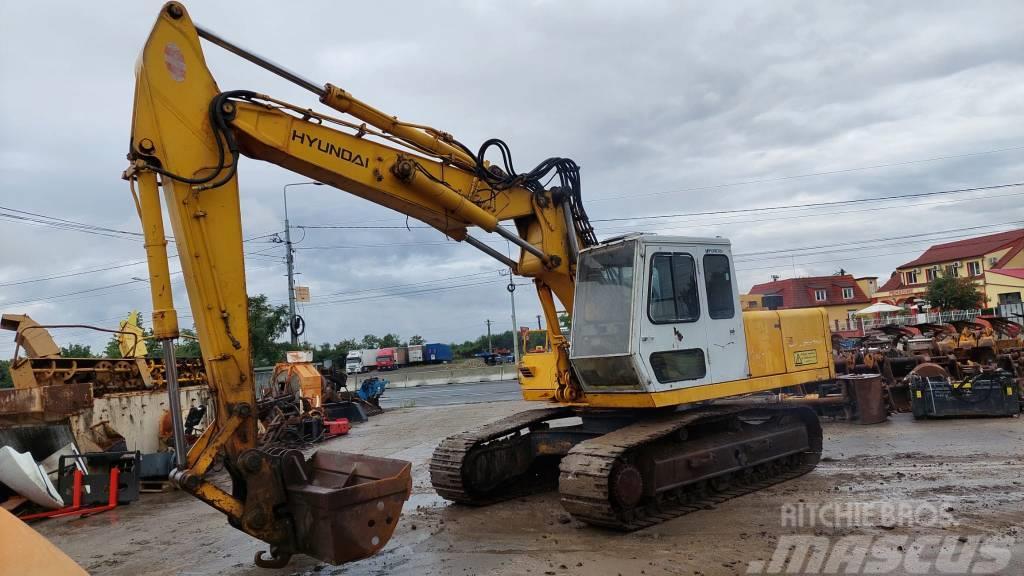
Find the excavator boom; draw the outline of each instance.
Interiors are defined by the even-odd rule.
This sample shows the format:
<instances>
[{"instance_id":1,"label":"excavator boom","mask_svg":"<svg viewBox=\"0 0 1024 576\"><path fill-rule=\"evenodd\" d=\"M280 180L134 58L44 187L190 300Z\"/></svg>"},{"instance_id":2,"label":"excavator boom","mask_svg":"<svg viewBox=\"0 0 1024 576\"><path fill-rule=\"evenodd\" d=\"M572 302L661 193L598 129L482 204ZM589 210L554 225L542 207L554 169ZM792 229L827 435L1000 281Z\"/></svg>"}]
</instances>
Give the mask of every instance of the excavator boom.
<instances>
[{"instance_id":1,"label":"excavator boom","mask_svg":"<svg viewBox=\"0 0 1024 576\"><path fill-rule=\"evenodd\" d=\"M181 3L170 2L163 6L138 62L129 165L124 176L130 182L143 225L153 304L153 331L168 358L173 356L172 340L180 334L172 295L161 191L179 257L208 378L216 399L216 421L186 454L174 374L167 375L179 462L172 477L185 489L226 514L233 525L271 544L271 558L261 564L283 563L291 553L302 552L336 563L370 555L386 543L410 485L407 463L347 455L316 455L308 462L296 453L273 453L256 448L255 402L249 344L238 170L241 156L267 161L423 221L453 240L474 246L536 282L555 345L548 354L548 375L533 393L536 397L569 401L580 398L568 372L567 340L558 329L557 307L572 311L574 268L579 248L597 243L579 200L579 169L570 159L550 158L528 174L514 174L506 145L490 140L475 154L444 131L401 121L362 102L332 84L318 85L195 24ZM321 102L348 117L334 118L248 90L221 91L207 67L199 38L210 41L316 94ZM323 525L340 535L340 523L314 523L304 485L338 486L339 495L319 503L332 509L355 506L355 483L365 483L388 509L354 540L367 542L340 553L337 539L314 533ZM468 233L469 226L494 233L522 248L519 260L512 260ZM218 453L225 453L234 488L230 493L204 478ZM503 154L504 170L481 160L491 147ZM556 175L563 186L546 191L540 181ZM368 525L365 519L346 528Z\"/></svg>"}]
</instances>

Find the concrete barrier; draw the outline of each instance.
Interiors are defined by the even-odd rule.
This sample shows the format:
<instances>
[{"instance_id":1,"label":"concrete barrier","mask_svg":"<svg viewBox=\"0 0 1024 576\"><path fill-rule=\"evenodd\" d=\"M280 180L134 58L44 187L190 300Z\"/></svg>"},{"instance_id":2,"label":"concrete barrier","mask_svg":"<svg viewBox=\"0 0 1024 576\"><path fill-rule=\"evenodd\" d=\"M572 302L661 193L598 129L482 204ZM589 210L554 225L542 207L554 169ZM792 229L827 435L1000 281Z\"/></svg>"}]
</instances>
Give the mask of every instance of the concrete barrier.
<instances>
[{"instance_id":1,"label":"concrete barrier","mask_svg":"<svg viewBox=\"0 0 1024 576\"><path fill-rule=\"evenodd\" d=\"M479 368L459 369L431 369L427 370L405 369L400 369L396 371L372 372L365 374L349 376L349 385L350 389L358 387L364 379L375 377L381 377L388 380L390 388L402 388L422 386L492 382L517 379L517 375L515 367L510 364Z\"/></svg>"}]
</instances>

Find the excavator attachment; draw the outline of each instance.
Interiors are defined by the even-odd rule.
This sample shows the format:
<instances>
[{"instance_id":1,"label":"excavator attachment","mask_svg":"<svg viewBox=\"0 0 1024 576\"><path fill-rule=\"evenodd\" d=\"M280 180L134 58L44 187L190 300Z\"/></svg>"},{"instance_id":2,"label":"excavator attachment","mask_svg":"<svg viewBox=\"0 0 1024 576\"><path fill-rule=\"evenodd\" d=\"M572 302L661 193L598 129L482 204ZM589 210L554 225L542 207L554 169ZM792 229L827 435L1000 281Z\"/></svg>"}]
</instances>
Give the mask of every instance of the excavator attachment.
<instances>
[{"instance_id":1,"label":"excavator attachment","mask_svg":"<svg viewBox=\"0 0 1024 576\"><path fill-rule=\"evenodd\" d=\"M292 468L285 480L298 550L308 555L331 564L340 564L373 556L388 542L394 531L404 503L411 494L411 463L404 461L341 452L319 451L300 469Z\"/></svg>"},{"instance_id":2,"label":"excavator attachment","mask_svg":"<svg viewBox=\"0 0 1024 576\"><path fill-rule=\"evenodd\" d=\"M367 558L380 550L391 538L404 504L411 492L411 464L405 461L323 450L316 452L307 460L300 451L292 449L264 448L249 450L241 455L237 472L246 478L246 511L240 519L242 529L271 544L269 555L259 552L254 561L260 567L277 568L285 566L293 554L305 554L321 561L336 565Z\"/></svg>"}]
</instances>

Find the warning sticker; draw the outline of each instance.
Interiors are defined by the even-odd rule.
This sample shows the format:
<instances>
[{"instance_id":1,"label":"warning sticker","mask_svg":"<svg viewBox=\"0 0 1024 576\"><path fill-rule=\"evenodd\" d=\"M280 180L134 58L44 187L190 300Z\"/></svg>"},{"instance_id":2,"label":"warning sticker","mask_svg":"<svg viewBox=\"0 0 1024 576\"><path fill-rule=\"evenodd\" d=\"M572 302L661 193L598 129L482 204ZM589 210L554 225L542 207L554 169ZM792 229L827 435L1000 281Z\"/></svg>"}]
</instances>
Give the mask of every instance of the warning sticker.
<instances>
[{"instance_id":1,"label":"warning sticker","mask_svg":"<svg viewBox=\"0 0 1024 576\"><path fill-rule=\"evenodd\" d=\"M818 361L817 350L810 350L798 351L794 353L794 364L797 366L803 366L817 364Z\"/></svg>"},{"instance_id":2,"label":"warning sticker","mask_svg":"<svg viewBox=\"0 0 1024 576\"><path fill-rule=\"evenodd\" d=\"M185 60L183 54L178 46L175 43L171 42L165 45L164 52L164 58L165 64L171 76L175 81L180 82L184 81L186 70Z\"/></svg>"}]
</instances>

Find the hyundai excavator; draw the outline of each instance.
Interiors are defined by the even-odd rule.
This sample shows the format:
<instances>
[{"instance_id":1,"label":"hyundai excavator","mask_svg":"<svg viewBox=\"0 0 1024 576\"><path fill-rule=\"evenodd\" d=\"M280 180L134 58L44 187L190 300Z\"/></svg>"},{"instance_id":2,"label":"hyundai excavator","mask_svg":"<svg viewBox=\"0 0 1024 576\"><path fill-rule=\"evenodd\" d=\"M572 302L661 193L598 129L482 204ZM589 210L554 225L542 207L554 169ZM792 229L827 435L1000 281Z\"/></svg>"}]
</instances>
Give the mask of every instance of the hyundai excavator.
<instances>
[{"instance_id":1,"label":"hyundai excavator","mask_svg":"<svg viewBox=\"0 0 1024 576\"><path fill-rule=\"evenodd\" d=\"M161 191L177 249L216 408L216 420L185 456L172 373L168 376L179 458L171 478L182 488L226 514L231 524L270 545L270 555L257 554L258 565L281 565L298 552L335 564L375 554L389 539L410 488L409 463L320 451L307 460L298 452L257 449L247 320L238 172L241 156L268 162L424 222L448 238L472 246L533 281L546 319L548 347L525 354L517 367L523 398L545 405L442 440L428 464L434 490L452 502L483 505L557 486L563 507L581 522L621 530L635 530L802 474L816 466L823 438L817 416L808 408L742 400L745 395L834 378L829 330L824 310L741 312L730 245L728 240L636 234L599 242L582 205L579 167L569 158L551 157L528 172L516 172L506 143L489 139L475 152L444 131L403 121L366 104L336 85L313 82L194 23L181 3L164 4L138 62L128 167L123 176L130 183L143 226L153 304L153 331L170 359L179 328L170 285ZM312 92L333 116L249 90L221 90L206 65L201 38ZM222 453L233 484L229 492L207 476L212 460ZM476 230L514 243L522 251L514 260L491 247ZM572 317L570 334L560 330L559 307Z\"/></svg>"}]
</instances>

